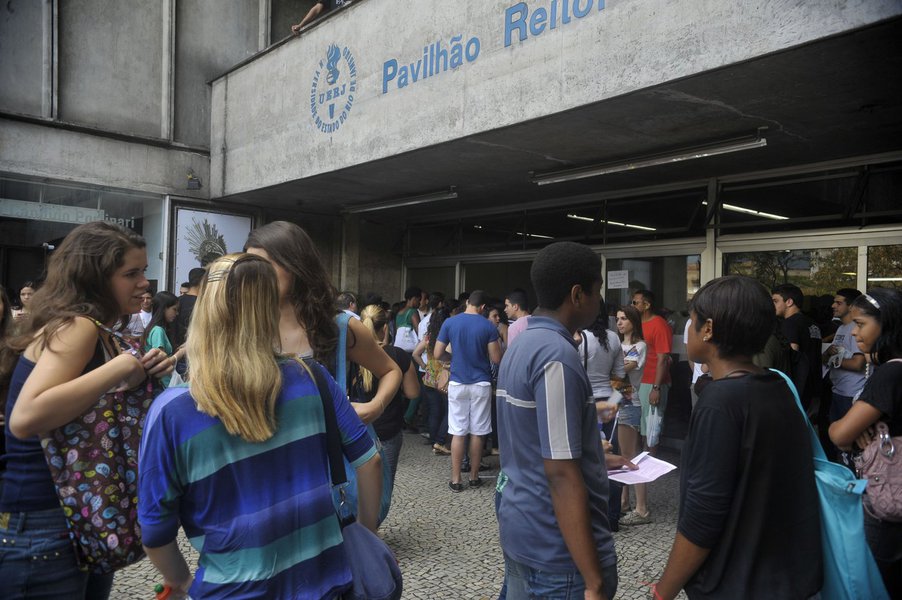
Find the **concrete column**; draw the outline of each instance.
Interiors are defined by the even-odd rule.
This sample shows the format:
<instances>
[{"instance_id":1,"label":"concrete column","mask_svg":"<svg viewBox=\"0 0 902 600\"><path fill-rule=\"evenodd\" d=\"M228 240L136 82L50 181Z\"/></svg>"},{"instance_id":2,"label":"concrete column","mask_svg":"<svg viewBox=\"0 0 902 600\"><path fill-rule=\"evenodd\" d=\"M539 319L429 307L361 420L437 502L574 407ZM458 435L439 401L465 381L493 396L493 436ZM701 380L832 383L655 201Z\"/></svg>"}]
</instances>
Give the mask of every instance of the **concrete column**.
<instances>
[{"instance_id":1,"label":"concrete column","mask_svg":"<svg viewBox=\"0 0 902 600\"><path fill-rule=\"evenodd\" d=\"M270 42L271 0L258 0L258 51L266 48Z\"/></svg>"},{"instance_id":2,"label":"concrete column","mask_svg":"<svg viewBox=\"0 0 902 600\"><path fill-rule=\"evenodd\" d=\"M57 63L57 0L45 0L43 7L43 31L42 54L42 117L50 119L56 117Z\"/></svg>"},{"instance_id":3,"label":"concrete column","mask_svg":"<svg viewBox=\"0 0 902 600\"><path fill-rule=\"evenodd\" d=\"M162 30L161 43L162 52L161 71L161 123L160 138L170 140L173 136L175 71L174 66L176 30L176 11L175 0L162 0L161 5Z\"/></svg>"},{"instance_id":4,"label":"concrete column","mask_svg":"<svg viewBox=\"0 0 902 600\"><path fill-rule=\"evenodd\" d=\"M355 215L346 215L342 222L342 245L340 257L340 290L358 290L360 279L359 269L360 265L359 255L360 251L360 230L359 217Z\"/></svg>"},{"instance_id":5,"label":"concrete column","mask_svg":"<svg viewBox=\"0 0 902 600\"><path fill-rule=\"evenodd\" d=\"M706 230L706 249L701 253L700 276L700 284L702 285L718 276L718 253L716 247L716 229L710 228ZM719 185L716 179L709 180L707 199L708 207L713 207L717 206L718 194ZM715 214L715 223L718 218Z\"/></svg>"}]
</instances>

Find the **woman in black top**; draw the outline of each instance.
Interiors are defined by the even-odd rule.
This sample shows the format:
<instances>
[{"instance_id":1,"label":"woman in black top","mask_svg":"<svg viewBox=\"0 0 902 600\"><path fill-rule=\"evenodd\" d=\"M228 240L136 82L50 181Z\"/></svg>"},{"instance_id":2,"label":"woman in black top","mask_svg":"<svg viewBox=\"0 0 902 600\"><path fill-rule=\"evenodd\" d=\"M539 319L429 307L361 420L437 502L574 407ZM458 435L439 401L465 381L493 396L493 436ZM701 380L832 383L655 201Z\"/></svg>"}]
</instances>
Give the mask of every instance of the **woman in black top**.
<instances>
[{"instance_id":1,"label":"woman in black top","mask_svg":"<svg viewBox=\"0 0 902 600\"><path fill-rule=\"evenodd\" d=\"M891 436L902 436L902 360L902 308L902 293L898 289L871 289L852 302L851 311L854 326L852 333L869 363L869 376L860 395L845 416L830 426L829 435L834 444L845 450L859 450L865 448L873 438L873 427L878 420L886 423ZM875 519L865 510L865 532L868 543L877 562L890 597L902 599L902 524ZM863 502L868 503L866 491Z\"/></svg>"},{"instance_id":2,"label":"woman in black top","mask_svg":"<svg viewBox=\"0 0 902 600\"><path fill-rule=\"evenodd\" d=\"M688 330L688 354L691 361L708 364L713 381L705 387L692 414L682 460L678 530L664 573L655 587L655 598L674 598L684 588L690 598L768 598L805 599L817 594L822 584L821 538L812 452L806 422L783 378L755 366L751 357L762 350L772 330L775 317L771 297L761 284L750 278L733 276L715 279L699 289L690 306L692 325Z\"/></svg>"},{"instance_id":3,"label":"woman in black top","mask_svg":"<svg viewBox=\"0 0 902 600\"><path fill-rule=\"evenodd\" d=\"M410 400L419 396L419 383L410 354L394 346L381 346L400 369L403 375L402 384L393 397L380 412L380 416L372 423L378 437L383 446L384 460L384 468L389 469L391 482L393 487L403 438L404 413L405 409L402 395ZM376 401L379 378L363 366L352 378L352 401L364 403ZM384 309L376 305L368 305L361 312L361 322L372 334L377 342L381 345L389 317Z\"/></svg>"}]
</instances>

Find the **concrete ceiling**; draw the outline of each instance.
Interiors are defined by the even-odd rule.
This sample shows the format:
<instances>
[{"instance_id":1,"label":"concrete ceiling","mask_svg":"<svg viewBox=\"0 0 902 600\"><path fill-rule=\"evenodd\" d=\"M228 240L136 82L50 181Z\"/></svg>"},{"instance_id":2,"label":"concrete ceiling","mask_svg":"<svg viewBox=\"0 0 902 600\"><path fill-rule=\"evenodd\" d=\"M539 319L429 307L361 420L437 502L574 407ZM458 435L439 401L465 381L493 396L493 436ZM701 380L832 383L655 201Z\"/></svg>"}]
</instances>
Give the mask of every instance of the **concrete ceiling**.
<instances>
[{"instance_id":1,"label":"concrete ceiling","mask_svg":"<svg viewBox=\"0 0 902 600\"><path fill-rule=\"evenodd\" d=\"M885 152L902 150L902 17L880 24L544 118L326 174L224 199L279 209L336 214L344 207L403 198L456 186L459 199L368 214L368 219L392 223L408 219L442 221L470 211L496 207L499 212L517 211L525 203L560 201L562 205L586 195L694 180ZM692 147L752 133L765 127L766 147L719 156L540 187L530 182L530 173L611 162Z\"/></svg>"}]
</instances>

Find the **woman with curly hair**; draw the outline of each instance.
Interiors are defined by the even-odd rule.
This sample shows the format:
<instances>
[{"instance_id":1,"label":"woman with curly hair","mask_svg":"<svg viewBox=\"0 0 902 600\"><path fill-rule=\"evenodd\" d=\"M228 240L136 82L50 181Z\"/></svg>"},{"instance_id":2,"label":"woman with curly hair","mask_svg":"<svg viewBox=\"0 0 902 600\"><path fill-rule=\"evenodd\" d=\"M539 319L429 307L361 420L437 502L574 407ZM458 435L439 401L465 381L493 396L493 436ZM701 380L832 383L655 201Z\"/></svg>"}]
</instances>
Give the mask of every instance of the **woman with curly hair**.
<instances>
[{"instance_id":1,"label":"woman with curly hair","mask_svg":"<svg viewBox=\"0 0 902 600\"><path fill-rule=\"evenodd\" d=\"M69 535L66 518L38 436L65 426L93 408L109 389L137 389L150 376L169 375L175 362L157 348L143 355L123 348L117 331L141 306L141 296L149 284L144 274L147 264L144 239L128 229L105 222L93 222L74 228L50 257L46 281L31 301L27 330L4 345L3 367L10 365L9 356L19 354L12 371L5 370L0 376L10 379L6 411L6 466L0 489L0 537L10 542L0 546L0 598L108 598L113 574L97 575L80 570ZM43 559L36 563L38 550Z\"/></svg>"},{"instance_id":2,"label":"woman with curly hair","mask_svg":"<svg viewBox=\"0 0 902 600\"><path fill-rule=\"evenodd\" d=\"M283 352L305 357L311 356L325 366L341 385L347 387L347 364L340 364L338 343L341 331L341 313L336 306L337 293L329 278L318 251L307 233L298 225L284 221L277 221L251 231L244 250L268 259L276 271L279 284L280 302L279 332ZM378 378L379 384L372 402L353 404L363 423L372 423L381 413L380 407L388 405L401 384L402 374L397 366L374 340L370 331L357 319L345 319L346 342L345 346L347 359L366 368Z\"/></svg>"}]
</instances>

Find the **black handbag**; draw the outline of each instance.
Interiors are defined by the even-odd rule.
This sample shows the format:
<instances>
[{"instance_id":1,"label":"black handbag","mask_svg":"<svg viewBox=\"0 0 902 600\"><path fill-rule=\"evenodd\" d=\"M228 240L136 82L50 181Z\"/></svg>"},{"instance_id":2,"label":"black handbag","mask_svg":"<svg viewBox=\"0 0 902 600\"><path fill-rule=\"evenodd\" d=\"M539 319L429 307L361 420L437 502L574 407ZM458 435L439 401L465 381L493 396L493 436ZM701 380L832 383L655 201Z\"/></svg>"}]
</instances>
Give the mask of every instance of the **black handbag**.
<instances>
[{"instance_id":1,"label":"black handbag","mask_svg":"<svg viewBox=\"0 0 902 600\"><path fill-rule=\"evenodd\" d=\"M343 595L343 600L397 600L401 597L403 586L402 577L397 559L384 541L368 529L356 521L353 516L342 519L336 514L342 528L343 544L352 575L353 584L351 589ZM344 465L341 439L331 393L322 367L310 359L305 359L305 364L314 377L323 405L330 473L333 488L341 486L348 481Z\"/></svg>"}]
</instances>

